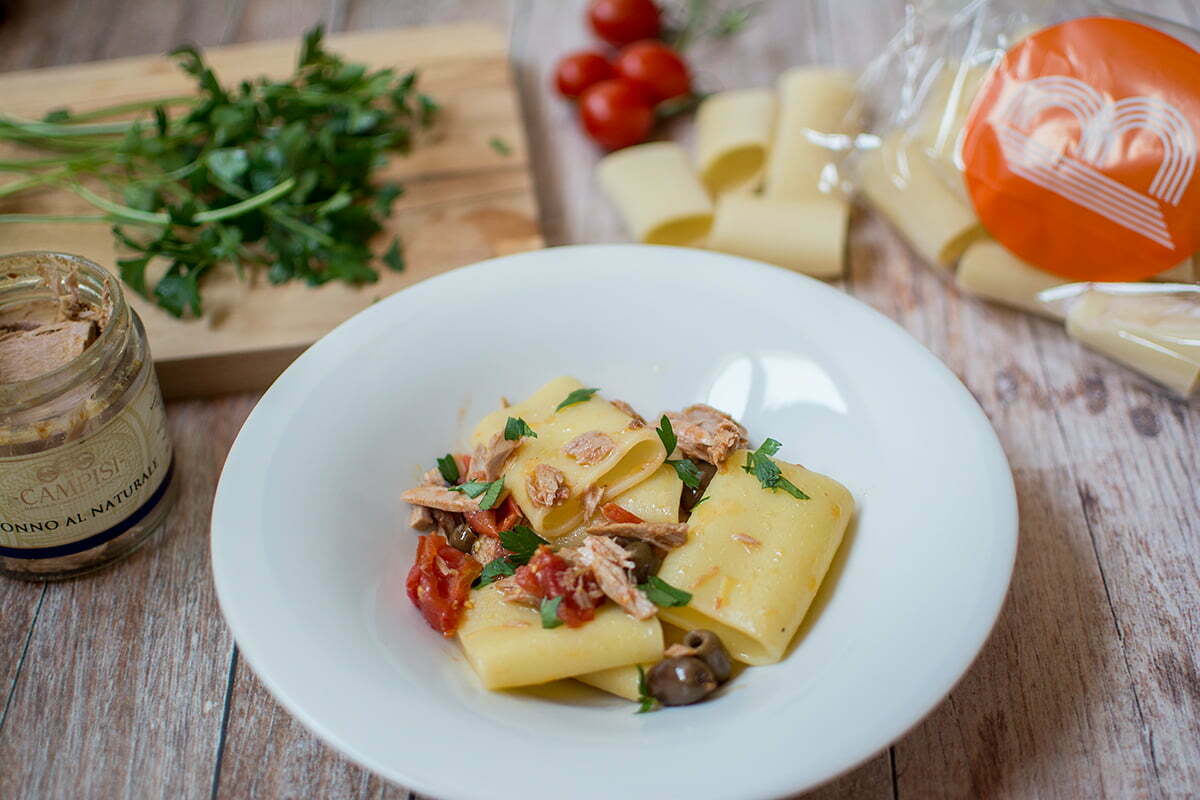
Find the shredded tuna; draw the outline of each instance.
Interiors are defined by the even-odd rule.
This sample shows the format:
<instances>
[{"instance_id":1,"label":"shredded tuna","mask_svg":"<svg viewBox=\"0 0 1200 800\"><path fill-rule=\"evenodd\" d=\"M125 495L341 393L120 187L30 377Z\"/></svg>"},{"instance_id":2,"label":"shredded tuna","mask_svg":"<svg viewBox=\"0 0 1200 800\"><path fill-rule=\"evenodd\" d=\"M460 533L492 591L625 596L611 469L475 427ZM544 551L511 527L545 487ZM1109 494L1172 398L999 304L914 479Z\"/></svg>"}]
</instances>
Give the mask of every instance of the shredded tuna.
<instances>
[{"instance_id":1,"label":"shredded tuna","mask_svg":"<svg viewBox=\"0 0 1200 800\"><path fill-rule=\"evenodd\" d=\"M616 446L612 438L599 431L589 431L575 437L562 447L562 452L584 467L601 462L612 453Z\"/></svg>"},{"instance_id":2,"label":"shredded tuna","mask_svg":"<svg viewBox=\"0 0 1200 800\"><path fill-rule=\"evenodd\" d=\"M496 589L500 592L504 601L535 608L540 605L540 598L521 587L512 575L494 582Z\"/></svg>"},{"instance_id":3,"label":"shredded tuna","mask_svg":"<svg viewBox=\"0 0 1200 800\"><path fill-rule=\"evenodd\" d=\"M420 531L428 531L434 526L435 522L430 509L424 506L414 505L411 510L408 522L413 529Z\"/></svg>"},{"instance_id":4,"label":"shredded tuna","mask_svg":"<svg viewBox=\"0 0 1200 800\"><path fill-rule=\"evenodd\" d=\"M584 512L583 520L585 524L595 515L597 509L603 500L607 487L602 485L594 485L581 495L581 501Z\"/></svg>"},{"instance_id":5,"label":"shredded tuna","mask_svg":"<svg viewBox=\"0 0 1200 800\"><path fill-rule=\"evenodd\" d=\"M759 549L762 545L761 541L747 534L741 533L736 533L731 535L731 538L740 543L748 549Z\"/></svg>"},{"instance_id":6,"label":"shredded tuna","mask_svg":"<svg viewBox=\"0 0 1200 800\"><path fill-rule=\"evenodd\" d=\"M570 490L566 483L565 476L560 470L547 464L538 464L527 480L526 487L530 501L541 507L551 507L559 505L567 500L570 494Z\"/></svg>"},{"instance_id":7,"label":"shredded tuna","mask_svg":"<svg viewBox=\"0 0 1200 800\"><path fill-rule=\"evenodd\" d=\"M520 439L513 441L504 439L502 433L497 433L488 442L478 445L473 452L471 459L471 466L467 476L467 481L491 482L499 478L508 459L520 444Z\"/></svg>"},{"instance_id":8,"label":"shredded tuna","mask_svg":"<svg viewBox=\"0 0 1200 800\"><path fill-rule=\"evenodd\" d=\"M478 500L470 498L464 493L451 491L448 487L440 486L418 486L401 493L401 499L413 505L446 511L462 513L480 511Z\"/></svg>"},{"instance_id":9,"label":"shredded tuna","mask_svg":"<svg viewBox=\"0 0 1200 800\"><path fill-rule=\"evenodd\" d=\"M450 535L461 525L465 523L465 519L461 513L457 513L441 510L435 508L430 510L435 525L439 533L449 539Z\"/></svg>"},{"instance_id":10,"label":"shredded tuna","mask_svg":"<svg viewBox=\"0 0 1200 800\"><path fill-rule=\"evenodd\" d=\"M482 535L477 538L472 550L472 554L480 564L486 565L499 558L505 555L507 551L504 548L497 537Z\"/></svg>"},{"instance_id":11,"label":"shredded tuna","mask_svg":"<svg viewBox=\"0 0 1200 800\"><path fill-rule=\"evenodd\" d=\"M587 532L593 535L641 539L662 548L673 549L686 543L688 526L684 523L659 523L647 522L627 523L608 522L588 527Z\"/></svg>"},{"instance_id":12,"label":"shredded tuna","mask_svg":"<svg viewBox=\"0 0 1200 800\"><path fill-rule=\"evenodd\" d=\"M619 410L631 417L635 423L639 423L636 427L644 427L646 423L645 419L626 402L618 399L614 399L609 402Z\"/></svg>"},{"instance_id":13,"label":"shredded tuna","mask_svg":"<svg viewBox=\"0 0 1200 800\"><path fill-rule=\"evenodd\" d=\"M573 554L577 562L589 568L603 593L636 619L645 620L657 614L657 608L632 581L627 570L634 566L623 549L613 540L603 536L587 536Z\"/></svg>"},{"instance_id":14,"label":"shredded tuna","mask_svg":"<svg viewBox=\"0 0 1200 800\"><path fill-rule=\"evenodd\" d=\"M438 468L434 468L423 473L420 486L447 486L448 484Z\"/></svg>"},{"instance_id":15,"label":"shredded tuna","mask_svg":"<svg viewBox=\"0 0 1200 800\"><path fill-rule=\"evenodd\" d=\"M692 657L697 655L697 649L689 647L681 643L677 643L671 645L664 650L664 658Z\"/></svg>"},{"instance_id":16,"label":"shredded tuna","mask_svg":"<svg viewBox=\"0 0 1200 800\"><path fill-rule=\"evenodd\" d=\"M696 404L687 407L681 412L666 412L667 416L677 437L678 447L685 457L702 460L718 466L724 462L730 452L748 444L747 430L729 415L704 404Z\"/></svg>"}]
</instances>

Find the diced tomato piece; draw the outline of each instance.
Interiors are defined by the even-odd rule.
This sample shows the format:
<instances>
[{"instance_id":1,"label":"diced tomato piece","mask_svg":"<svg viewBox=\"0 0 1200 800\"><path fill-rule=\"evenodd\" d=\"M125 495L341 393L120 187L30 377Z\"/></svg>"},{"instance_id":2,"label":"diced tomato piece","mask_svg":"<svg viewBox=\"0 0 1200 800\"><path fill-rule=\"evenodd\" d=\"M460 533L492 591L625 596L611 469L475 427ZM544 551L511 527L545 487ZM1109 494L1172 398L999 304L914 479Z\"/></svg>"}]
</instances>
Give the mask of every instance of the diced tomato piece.
<instances>
[{"instance_id":1,"label":"diced tomato piece","mask_svg":"<svg viewBox=\"0 0 1200 800\"><path fill-rule=\"evenodd\" d=\"M645 521L636 515L613 502L607 502L600 508L606 518L615 523L641 523Z\"/></svg>"},{"instance_id":2,"label":"diced tomato piece","mask_svg":"<svg viewBox=\"0 0 1200 800\"><path fill-rule=\"evenodd\" d=\"M500 532L510 530L519 522L522 516L519 508L510 493L497 507L483 511L473 512L466 512L464 515L467 523L477 534L498 537Z\"/></svg>"},{"instance_id":3,"label":"diced tomato piece","mask_svg":"<svg viewBox=\"0 0 1200 800\"><path fill-rule=\"evenodd\" d=\"M603 601L603 597L590 574L582 574L572 570L569 563L543 544L534 554L527 565L518 568L514 577L519 586L527 592L544 599L563 597L558 610L558 616L570 627L578 627L594 618L596 607Z\"/></svg>"},{"instance_id":4,"label":"diced tomato piece","mask_svg":"<svg viewBox=\"0 0 1200 800\"><path fill-rule=\"evenodd\" d=\"M476 559L452 547L441 534L430 534L420 537L415 561L407 577L407 591L410 598L432 628L447 636L452 636L456 631L466 604L471 584L482 571L482 567Z\"/></svg>"}]
</instances>

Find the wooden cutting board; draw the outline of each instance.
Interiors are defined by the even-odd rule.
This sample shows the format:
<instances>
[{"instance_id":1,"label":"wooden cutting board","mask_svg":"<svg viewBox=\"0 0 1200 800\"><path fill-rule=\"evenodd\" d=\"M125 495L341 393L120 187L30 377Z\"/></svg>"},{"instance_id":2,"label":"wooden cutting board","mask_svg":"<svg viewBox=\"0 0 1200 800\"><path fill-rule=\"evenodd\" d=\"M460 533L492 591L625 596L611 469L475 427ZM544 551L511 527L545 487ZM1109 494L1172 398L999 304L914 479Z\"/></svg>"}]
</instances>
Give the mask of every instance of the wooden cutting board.
<instances>
[{"instance_id":1,"label":"wooden cutting board","mask_svg":"<svg viewBox=\"0 0 1200 800\"><path fill-rule=\"evenodd\" d=\"M409 156L394 158L384 177L403 181L407 191L396 203L377 248L381 251L396 233L404 243L407 266L401 274L379 265L380 282L360 288L332 285L314 288L298 283L272 287L261 277L242 283L230 268L209 276L204 286L205 317L179 321L131 292L132 302L145 323L165 393L172 398L265 388L306 346L361 309L417 281L478 260L542 247L525 138L502 31L473 24L352 33L328 36L327 47L354 62L419 70L419 86L443 106L438 130ZM192 83L165 57L147 57L0 74L0 111L34 119L49 110L65 107L80 111L121 102L190 92ZM107 224L9 224L0 226L0 253L42 248L84 255L114 270L118 255ZM206 55L223 84L260 75L287 77L296 61L298 40L211 48ZM0 213L96 213L89 205L62 191L0 199ZM489 143L496 137L512 151L504 155ZM0 147L0 159L29 153ZM0 185L13 177L0 174Z\"/></svg>"}]
</instances>

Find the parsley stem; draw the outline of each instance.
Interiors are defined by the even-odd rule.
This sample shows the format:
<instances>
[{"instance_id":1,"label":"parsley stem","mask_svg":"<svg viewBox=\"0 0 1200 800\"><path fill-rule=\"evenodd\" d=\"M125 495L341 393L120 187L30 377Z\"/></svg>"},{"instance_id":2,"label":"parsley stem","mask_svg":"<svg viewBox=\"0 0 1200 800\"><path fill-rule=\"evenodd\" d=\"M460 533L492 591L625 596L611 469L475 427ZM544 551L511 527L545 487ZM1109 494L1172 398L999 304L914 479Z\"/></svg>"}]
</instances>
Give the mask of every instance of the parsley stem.
<instances>
[{"instance_id":1,"label":"parsley stem","mask_svg":"<svg viewBox=\"0 0 1200 800\"><path fill-rule=\"evenodd\" d=\"M135 122L128 121L90 125L82 124L68 124L34 121L11 116L0 115L0 126L7 126L31 133L47 137L104 135L125 133Z\"/></svg>"},{"instance_id":2,"label":"parsley stem","mask_svg":"<svg viewBox=\"0 0 1200 800\"><path fill-rule=\"evenodd\" d=\"M83 199L117 218L133 222L139 222L157 225L166 225L170 223L170 219L166 213L154 213L142 211L110 201L80 184L76 183L67 187Z\"/></svg>"},{"instance_id":3,"label":"parsley stem","mask_svg":"<svg viewBox=\"0 0 1200 800\"><path fill-rule=\"evenodd\" d=\"M0 224L9 223L53 223L57 222L80 223L111 223L117 221L111 215L50 215L28 214L0 214Z\"/></svg>"},{"instance_id":4,"label":"parsley stem","mask_svg":"<svg viewBox=\"0 0 1200 800\"><path fill-rule=\"evenodd\" d=\"M337 245L333 238L293 216L280 212L277 208L269 207L264 209L264 213L274 221L298 234L311 238L326 247L333 247ZM216 185L224 191L234 196L243 197L249 195L245 189L214 174L209 177Z\"/></svg>"},{"instance_id":5,"label":"parsley stem","mask_svg":"<svg viewBox=\"0 0 1200 800\"><path fill-rule=\"evenodd\" d=\"M199 213L194 217L195 222L203 224L233 217L268 204L291 191L295 186L297 180L293 177L289 177L272 188L234 204L217 209Z\"/></svg>"},{"instance_id":6,"label":"parsley stem","mask_svg":"<svg viewBox=\"0 0 1200 800\"><path fill-rule=\"evenodd\" d=\"M194 105L196 97L184 95L118 104L79 113L73 113L59 124L69 126L74 123L99 119L142 110L152 109L158 106L179 105Z\"/></svg>"}]
</instances>

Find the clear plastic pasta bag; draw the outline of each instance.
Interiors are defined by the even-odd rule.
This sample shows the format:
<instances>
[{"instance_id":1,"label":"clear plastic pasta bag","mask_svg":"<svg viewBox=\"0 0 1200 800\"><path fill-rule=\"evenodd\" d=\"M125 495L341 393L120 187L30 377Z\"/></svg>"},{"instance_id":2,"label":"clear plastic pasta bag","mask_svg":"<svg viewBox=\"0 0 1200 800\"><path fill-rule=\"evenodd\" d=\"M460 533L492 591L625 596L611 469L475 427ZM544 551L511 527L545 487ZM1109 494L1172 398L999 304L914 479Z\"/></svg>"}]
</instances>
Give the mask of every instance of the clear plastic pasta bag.
<instances>
[{"instance_id":1,"label":"clear plastic pasta bag","mask_svg":"<svg viewBox=\"0 0 1200 800\"><path fill-rule=\"evenodd\" d=\"M865 71L858 87L869 114L868 133L859 137L854 162L859 190L925 258L967 293L1063 321L1072 337L1188 397L1200 382L1200 264L1200 174L1196 174L1200 136L1200 31L1099 1L1051 2L1044 0L927 0L909 5L904 27Z\"/></svg>"}]
</instances>

